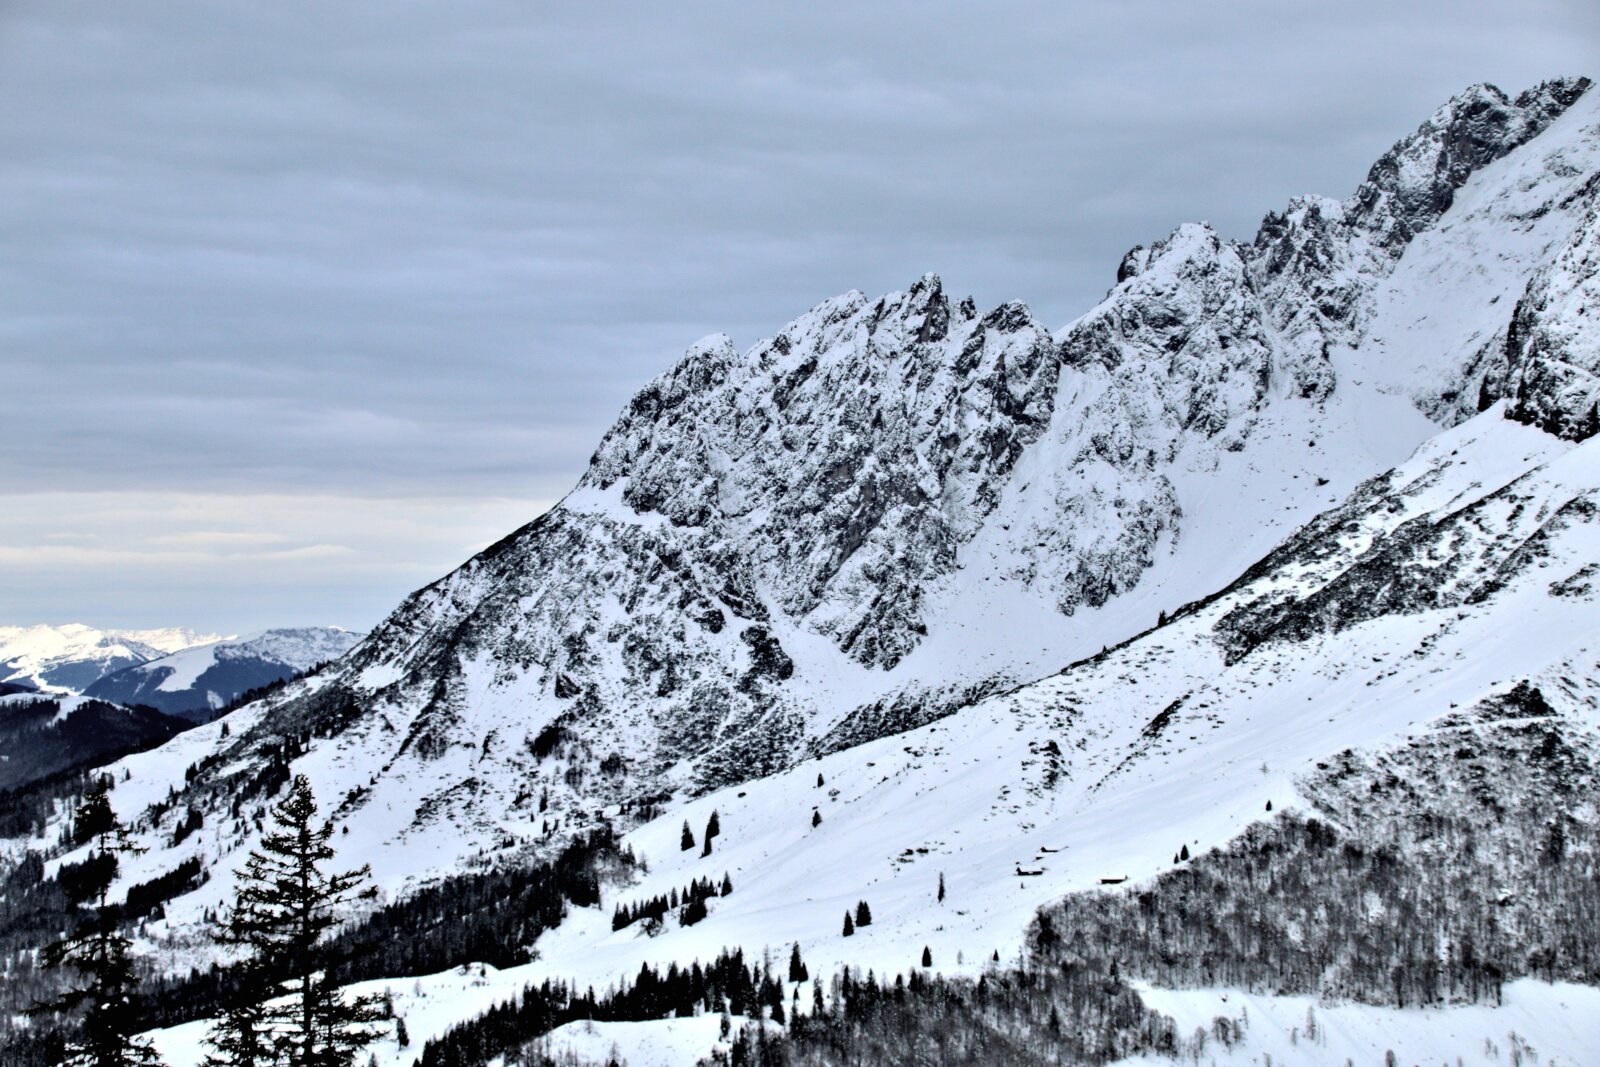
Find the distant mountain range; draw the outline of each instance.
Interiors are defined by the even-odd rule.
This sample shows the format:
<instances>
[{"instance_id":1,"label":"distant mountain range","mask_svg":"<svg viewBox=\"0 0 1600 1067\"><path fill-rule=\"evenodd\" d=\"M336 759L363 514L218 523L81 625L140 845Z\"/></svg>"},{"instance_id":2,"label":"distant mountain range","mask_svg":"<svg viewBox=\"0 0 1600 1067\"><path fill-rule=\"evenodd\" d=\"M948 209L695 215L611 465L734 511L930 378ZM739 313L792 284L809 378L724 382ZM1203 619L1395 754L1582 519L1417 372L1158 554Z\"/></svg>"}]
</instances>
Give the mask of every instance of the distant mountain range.
<instances>
[{"instance_id":1,"label":"distant mountain range","mask_svg":"<svg viewBox=\"0 0 1600 1067\"><path fill-rule=\"evenodd\" d=\"M102 631L75 625L1 628L14 677L0 682L0 790L16 789L52 776L89 768L154 746L195 725L210 721L223 709L252 692L260 692L344 655L362 636L336 627L285 628L221 639L184 629L126 632ZM88 679L81 693L68 683Z\"/></svg>"},{"instance_id":2,"label":"distant mountain range","mask_svg":"<svg viewBox=\"0 0 1600 1067\"><path fill-rule=\"evenodd\" d=\"M255 634L197 645L107 674L86 687L85 695L127 705L145 705L194 722L203 722L247 692L289 679L321 663L337 660L358 643L363 635L331 626L264 630Z\"/></svg>"},{"instance_id":3,"label":"distant mountain range","mask_svg":"<svg viewBox=\"0 0 1600 1067\"><path fill-rule=\"evenodd\" d=\"M35 689L71 693L81 692L103 676L195 645L222 640L222 635L201 633L185 628L146 630L105 630L74 623L64 625L0 626L0 681L24 685Z\"/></svg>"}]
</instances>

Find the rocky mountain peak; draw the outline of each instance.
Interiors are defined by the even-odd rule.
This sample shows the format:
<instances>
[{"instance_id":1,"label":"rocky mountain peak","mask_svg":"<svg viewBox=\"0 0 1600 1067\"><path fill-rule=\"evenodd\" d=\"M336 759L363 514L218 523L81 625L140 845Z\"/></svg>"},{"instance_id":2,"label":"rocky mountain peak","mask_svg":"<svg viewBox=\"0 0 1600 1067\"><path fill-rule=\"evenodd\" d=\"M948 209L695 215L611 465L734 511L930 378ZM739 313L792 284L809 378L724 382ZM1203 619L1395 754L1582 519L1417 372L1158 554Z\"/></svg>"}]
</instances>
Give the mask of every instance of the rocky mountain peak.
<instances>
[{"instance_id":1,"label":"rocky mountain peak","mask_svg":"<svg viewBox=\"0 0 1600 1067\"><path fill-rule=\"evenodd\" d=\"M1590 87L1587 77L1549 80L1511 99L1497 87L1486 84L1473 85L1443 105L1411 135L1398 142L1374 164L1350 204L1350 221L1373 234L1376 244L1394 256L1420 231L1430 226L1452 205L1455 193L1477 169L1500 158L1541 132Z\"/></svg>"},{"instance_id":2,"label":"rocky mountain peak","mask_svg":"<svg viewBox=\"0 0 1600 1067\"><path fill-rule=\"evenodd\" d=\"M952 305L937 275L927 274L907 289L870 302L854 291L824 302L739 356L725 338L700 343L671 371L642 391L603 441L583 484L602 490L621 484L622 501L637 514L658 513L675 525L702 528L712 537L736 539L751 549L755 585L801 626L824 634L864 663L891 667L916 639L918 587L949 568L955 547L977 528L1011 465L1046 423L1059 363L1052 337L1021 303L1005 304L979 318L970 299ZM881 578L910 566L902 590L881 588Z\"/></svg>"}]
</instances>

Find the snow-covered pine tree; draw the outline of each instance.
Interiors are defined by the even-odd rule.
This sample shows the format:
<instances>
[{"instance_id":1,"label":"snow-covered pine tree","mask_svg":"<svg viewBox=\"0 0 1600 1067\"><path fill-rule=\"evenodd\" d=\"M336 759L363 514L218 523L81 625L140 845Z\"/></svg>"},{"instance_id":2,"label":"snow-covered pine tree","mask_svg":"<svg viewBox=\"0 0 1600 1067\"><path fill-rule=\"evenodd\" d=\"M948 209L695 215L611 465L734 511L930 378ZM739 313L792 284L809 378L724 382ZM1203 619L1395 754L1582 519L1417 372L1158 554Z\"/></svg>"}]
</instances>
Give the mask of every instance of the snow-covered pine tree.
<instances>
[{"instance_id":1,"label":"snow-covered pine tree","mask_svg":"<svg viewBox=\"0 0 1600 1067\"><path fill-rule=\"evenodd\" d=\"M226 913L218 939L248 951L249 964L277 986L272 992L286 997L283 1003L262 1009L258 1025L270 1035L273 1060L225 1059L215 1061L232 1065L267 1062L295 1067L345 1067L378 1036L377 1024L383 1021L382 996L346 997L327 975L330 962L322 936L345 920L351 903L372 893L363 889L368 867L333 874L324 868L334 859L332 823L317 824L317 806L308 779L297 774L285 799L271 809L272 823L238 872L239 884L234 904ZM254 1046L237 1029L230 1037L228 1029L244 1019L224 1017L212 1034L212 1047L220 1052L231 1041L247 1056Z\"/></svg>"},{"instance_id":2,"label":"snow-covered pine tree","mask_svg":"<svg viewBox=\"0 0 1600 1067\"><path fill-rule=\"evenodd\" d=\"M77 846L90 845L88 857L74 878L60 878L73 910L82 916L73 934L45 948L40 959L45 967L71 967L87 978L87 984L35 1009L35 1014L83 1012L79 1032L68 1044L64 1067L152 1067L162 1063L153 1048L133 1036L141 1029L130 1000L137 984L129 951L131 943L120 931L117 908L108 901L109 889L117 874L120 854L141 852L129 840L110 803L105 780L100 782L86 795L74 818L70 841Z\"/></svg>"}]
</instances>

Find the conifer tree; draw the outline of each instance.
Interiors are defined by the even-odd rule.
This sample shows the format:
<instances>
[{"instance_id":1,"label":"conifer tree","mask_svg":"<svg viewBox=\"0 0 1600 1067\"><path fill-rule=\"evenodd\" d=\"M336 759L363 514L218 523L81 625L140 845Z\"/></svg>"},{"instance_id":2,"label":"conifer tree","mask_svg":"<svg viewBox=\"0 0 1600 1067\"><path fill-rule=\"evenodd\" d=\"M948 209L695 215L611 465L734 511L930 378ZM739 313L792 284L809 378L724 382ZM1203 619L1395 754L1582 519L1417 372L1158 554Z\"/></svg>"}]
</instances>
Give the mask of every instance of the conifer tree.
<instances>
[{"instance_id":1,"label":"conifer tree","mask_svg":"<svg viewBox=\"0 0 1600 1067\"><path fill-rule=\"evenodd\" d=\"M842 935L846 937L853 936L855 930L855 926L850 913L847 909L844 918Z\"/></svg>"},{"instance_id":2,"label":"conifer tree","mask_svg":"<svg viewBox=\"0 0 1600 1067\"><path fill-rule=\"evenodd\" d=\"M132 1009L131 996L137 984L129 951L131 943L120 931L117 908L109 901L109 890L117 875L120 854L141 853L129 840L110 803L104 779L93 788L77 811L70 835L73 845L91 847L80 876L72 880L68 892L73 911L88 910L72 935L45 948L40 959L45 967L71 967L87 978L87 984L35 1009L35 1014L83 1012L79 1034L68 1045L62 1067L153 1067L162 1063L152 1047L133 1036L142 1028Z\"/></svg>"},{"instance_id":3,"label":"conifer tree","mask_svg":"<svg viewBox=\"0 0 1600 1067\"><path fill-rule=\"evenodd\" d=\"M800 954L798 943L793 943L788 969L788 977L790 982L803 982L808 980L809 975Z\"/></svg>"},{"instance_id":4,"label":"conifer tree","mask_svg":"<svg viewBox=\"0 0 1600 1067\"><path fill-rule=\"evenodd\" d=\"M720 832L720 821L717 811L713 810L710 815L703 836L703 848L701 856L705 857L712 854L712 841Z\"/></svg>"},{"instance_id":5,"label":"conifer tree","mask_svg":"<svg viewBox=\"0 0 1600 1067\"><path fill-rule=\"evenodd\" d=\"M921 967L928 968L932 966L932 959L930 947L925 946L921 958Z\"/></svg>"},{"instance_id":6,"label":"conifer tree","mask_svg":"<svg viewBox=\"0 0 1600 1067\"><path fill-rule=\"evenodd\" d=\"M211 1051L204 1062L206 1067L265 1067L277 1063L273 1032L264 1002L273 996L272 987L257 959L251 958L243 962L238 969L241 980L237 1001L224 1008L204 1041Z\"/></svg>"},{"instance_id":7,"label":"conifer tree","mask_svg":"<svg viewBox=\"0 0 1600 1067\"><path fill-rule=\"evenodd\" d=\"M733 892L733 887L729 874L725 872L719 895L726 897Z\"/></svg>"},{"instance_id":8,"label":"conifer tree","mask_svg":"<svg viewBox=\"0 0 1600 1067\"><path fill-rule=\"evenodd\" d=\"M937 900L941 903L945 900L946 894L945 882L943 872L940 872L938 881Z\"/></svg>"},{"instance_id":9,"label":"conifer tree","mask_svg":"<svg viewBox=\"0 0 1600 1067\"><path fill-rule=\"evenodd\" d=\"M813 828L819 826L822 821L822 818L818 810L814 809L811 821Z\"/></svg>"},{"instance_id":10,"label":"conifer tree","mask_svg":"<svg viewBox=\"0 0 1600 1067\"><path fill-rule=\"evenodd\" d=\"M862 927L872 924L872 916L869 905L864 900L857 903L855 914L855 926Z\"/></svg>"},{"instance_id":11,"label":"conifer tree","mask_svg":"<svg viewBox=\"0 0 1600 1067\"><path fill-rule=\"evenodd\" d=\"M217 936L220 942L247 950L247 964L260 977L260 993L286 997L284 1004L257 1008L257 1017L241 1011L222 1017L209 1042L220 1056L212 1061L236 1066L284 1063L288 1067L346 1067L379 1035L375 1025L384 1018L381 996L346 998L327 974L331 962L322 936L343 922L351 903L372 893L361 888L369 873L367 866L336 874L324 869L334 859L332 823L317 824L317 807L308 779L297 774L285 799L271 809L272 824L237 873L240 888ZM258 1058L264 1050L271 1058Z\"/></svg>"},{"instance_id":12,"label":"conifer tree","mask_svg":"<svg viewBox=\"0 0 1600 1067\"><path fill-rule=\"evenodd\" d=\"M680 849L683 851L688 851L694 848L696 843L695 839L687 819L683 822L680 840Z\"/></svg>"}]
</instances>

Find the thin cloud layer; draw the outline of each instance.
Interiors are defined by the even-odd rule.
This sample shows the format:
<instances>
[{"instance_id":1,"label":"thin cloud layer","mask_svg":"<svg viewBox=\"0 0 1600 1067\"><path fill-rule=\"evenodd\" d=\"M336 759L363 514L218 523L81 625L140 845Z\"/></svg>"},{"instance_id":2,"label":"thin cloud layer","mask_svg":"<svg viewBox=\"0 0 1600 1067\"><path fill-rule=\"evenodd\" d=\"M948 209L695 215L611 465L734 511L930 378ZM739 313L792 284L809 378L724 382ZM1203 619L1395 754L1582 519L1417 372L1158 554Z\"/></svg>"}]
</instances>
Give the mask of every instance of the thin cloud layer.
<instances>
[{"instance_id":1,"label":"thin cloud layer","mask_svg":"<svg viewBox=\"0 0 1600 1067\"><path fill-rule=\"evenodd\" d=\"M550 504L536 499L475 499L367 498L333 495L119 491L0 495L0 619L57 624L88 619L102 626L138 629L146 618L169 617L224 632L243 632L291 623L369 628L396 606L402 595L442 574Z\"/></svg>"},{"instance_id":2,"label":"thin cloud layer","mask_svg":"<svg viewBox=\"0 0 1600 1067\"><path fill-rule=\"evenodd\" d=\"M10 404L0 427L0 490L43 510L73 492L323 495L345 499L554 499L571 484L620 404L699 336L725 330L746 346L819 300L849 288L881 293L933 269L986 306L1020 296L1048 321L1066 323L1104 293L1123 249L1197 217L1245 238L1265 211L1304 191L1346 195L1374 157L1452 93L1480 79L1514 90L1553 74L1584 72L1600 36L1588 7L1566 2L1313 5L822 3L769 11L742 5L454 3L209 2L128 4L27 0L0 9L0 343ZM15 616L61 617L51 604L78 580L63 569L58 585L4 607ZM313 618L335 605L318 584L288 578ZM173 598L152 606L153 622L191 621L194 604ZM167 583L128 580L126 596L166 597ZM435 557L395 542L395 565ZM392 603L409 585L374 585Z\"/></svg>"}]
</instances>

